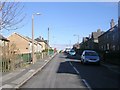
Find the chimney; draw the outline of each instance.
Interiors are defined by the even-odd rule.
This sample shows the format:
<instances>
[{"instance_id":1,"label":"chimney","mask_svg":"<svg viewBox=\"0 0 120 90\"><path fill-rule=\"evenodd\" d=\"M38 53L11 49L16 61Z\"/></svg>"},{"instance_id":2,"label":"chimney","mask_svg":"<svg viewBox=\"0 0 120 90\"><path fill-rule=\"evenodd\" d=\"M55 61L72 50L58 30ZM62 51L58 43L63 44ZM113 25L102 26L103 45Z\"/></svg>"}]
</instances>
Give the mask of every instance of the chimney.
<instances>
[{"instance_id":1,"label":"chimney","mask_svg":"<svg viewBox=\"0 0 120 90\"><path fill-rule=\"evenodd\" d=\"M98 29L97 32L101 32L101 29Z\"/></svg>"},{"instance_id":2,"label":"chimney","mask_svg":"<svg viewBox=\"0 0 120 90\"><path fill-rule=\"evenodd\" d=\"M111 19L110 26L110 28L113 28L115 25L114 19Z\"/></svg>"}]
</instances>

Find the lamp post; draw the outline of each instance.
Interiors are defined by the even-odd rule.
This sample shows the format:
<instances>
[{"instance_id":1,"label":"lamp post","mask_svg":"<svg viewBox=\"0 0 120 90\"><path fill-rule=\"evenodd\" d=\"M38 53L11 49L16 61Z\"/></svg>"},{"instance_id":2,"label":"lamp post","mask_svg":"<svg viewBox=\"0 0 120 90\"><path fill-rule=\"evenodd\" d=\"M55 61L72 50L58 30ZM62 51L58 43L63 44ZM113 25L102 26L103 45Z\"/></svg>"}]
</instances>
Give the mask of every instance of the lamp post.
<instances>
[{"instance_id":1,"label":"lamp post","mask_svg":"<svg viewBox=\"0 0 120 90\"><path fill-rule=\"evenodd\" d=\"M49 55L49 26L48 28L48 57Z\"/></svg>"},{"instance_id":2,"label":"lamp post","mask_svg":"<svg viewBox=\"0 0 120 90\"><path fill-rule=\"evenodd\" d=\"M73 36L77 36L78 40L78 44L79 42L79 35L75 35L77 34L73 35Z\"/></svg>"},{"instance_id":3,"label":"lamp post","mask_svg":"<svg viewBox=\"0 0 120 90\"><path fill-rule=\"evenodd\" d=\"M32 14L32 63L34 64L35 63L34 54L34 15L42 15L39 13L34 13L36 14Z\"/></svg>"}]
</instances>

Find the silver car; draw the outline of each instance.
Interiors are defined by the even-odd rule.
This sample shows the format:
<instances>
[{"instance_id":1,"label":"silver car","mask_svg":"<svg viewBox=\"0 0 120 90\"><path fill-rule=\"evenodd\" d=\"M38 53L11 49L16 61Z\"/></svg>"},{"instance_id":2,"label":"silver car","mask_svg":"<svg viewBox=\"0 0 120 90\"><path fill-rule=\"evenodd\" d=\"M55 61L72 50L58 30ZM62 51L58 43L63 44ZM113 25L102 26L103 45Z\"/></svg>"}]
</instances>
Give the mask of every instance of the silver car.
<instances>
[{"instance_id":1,"label":"silver car","mask_svg":"<svg viewBox=\"0 0 120 90\"><path fill-rule=\"evenodd\" d=\"M100 58L97 52L92 50L84 50L81 56L81 61L83 64L88 63L93 63L100 64Z\"/></svg>"}]
</instances>

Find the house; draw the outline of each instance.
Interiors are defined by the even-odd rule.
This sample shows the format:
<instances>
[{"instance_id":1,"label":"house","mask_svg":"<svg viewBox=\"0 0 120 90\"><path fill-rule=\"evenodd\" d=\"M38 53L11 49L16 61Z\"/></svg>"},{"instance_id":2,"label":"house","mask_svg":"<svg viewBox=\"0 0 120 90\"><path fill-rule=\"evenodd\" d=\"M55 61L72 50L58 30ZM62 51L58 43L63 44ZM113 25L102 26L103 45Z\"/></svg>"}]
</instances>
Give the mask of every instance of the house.
<instances>
[{"instance_id":1,"label":"house","mask_svg":"<svg viewBox=\"0 0 120 90\"><path fill-rule=\"evenodd\" d=\"M33 52L32 51L32 39L31 39L28 37L23 36L17 33L14 33L8 37L8 41L9 39L11 43L14 43L19 50L20 54L25 54ZM41 44L36 41L34 41L34 51L37 52L41 52L41 48L42 48Z\"/></svg>"},{"instance_id":2,"label":"house","mask_svg":"<svg viewBox=\"0 0 120 90\"><path fill-rule=\"evenodd\" d=\"M39 37L40 38L36 38L35 40L42 45L42 50L44 50L48 49L49 45L48 44L48 40L44 40L43 38Z\"/></svg>"},{"instance_id":3,"label":"house","mask_svg":"<svg viewBox=\"0 0 120 90\"><path fill-rule=\"evenodd\" d=\"M119 43L120 39L120 30L118 29L118 25L115 25L113 18L110 23L110 29L105 32L105 33L98 37L99 43L99 49L102 51L107 51L105 50L110 51L119 51L120 49L120 41Z\"/></svg>"},{"instance_id":4,"label":"house","mask_svg":"<svg viewBox=\"0 0 120 90\"><path fill-rule=\"evenodd\" d=\"M0 34L0 46L2 46L7 45L5 44L9 42L9 40L8 39L4 37Z\"/></svg>"},{"instance_id":5,"label":"house","mask_svg":"<svg viewBox=\"0 0 120 90\"><path fill-rule=\"evenodd\" d=\"M92 32L90 36L88 37L83 37L83 40L81 44L81 48L83 49L87 49L98 50L99 49L98 45L99 41L98 43L98 37L104 33L104 32L99 29L95 32Z\"/></svg>"},{"instance_id":6,"label":"house","mask_svg":"<svg viewBox=\"0 0 120 90\"><path fill-rule=\"evenodd\" d=\"M7 51L9 43L9 40L8 39L4 37L0 34L0 57L5 56L8 52Z\"/></svg>"},{"instance_id":7,"label":"house","mask_svg":"<svg viewBox=\"0 0 120 90\"><path fill-rule=\"evenodd\" d=\"M88 45L90 49L99 50L99 45L98 47L99 40L98 42L98 37L104 33L104 32L99 29L98 28L97 32L92 32L91 37L89 41L89 45Z\"/></svg>"},{"instance_id":8,"label":"house","mask_svg":"<svg viewBox=\"0 0 120 90\"><path fill-rule=\"evenodd\" d=\"M89 37L83 37L82 43L80 43L80 48L83 49L88 49L88 43Z\"/></svg>"}]
</instances>

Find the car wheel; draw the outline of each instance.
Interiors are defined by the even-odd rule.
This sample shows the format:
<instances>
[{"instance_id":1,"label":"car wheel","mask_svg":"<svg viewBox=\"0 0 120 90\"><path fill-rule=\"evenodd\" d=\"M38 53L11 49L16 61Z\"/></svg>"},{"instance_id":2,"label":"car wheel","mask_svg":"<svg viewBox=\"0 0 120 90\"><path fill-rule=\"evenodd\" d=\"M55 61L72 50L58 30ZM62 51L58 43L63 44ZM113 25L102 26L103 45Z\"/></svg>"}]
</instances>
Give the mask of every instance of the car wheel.
<instances>
[{"instance_id":1,"label":"car wheel","mask_svg":"<svg viewBox=\"0 0 120 90\"><path fill-rule=\"evenodd\" d=\"M83 59L81 57L81 62L83 65Z\"/></svg>"},{"instance_id":2,"label":"car wheel","mask_svg":"<svg viewBox=\"0 0 120 90\"><path fill-rule=\"evenodd\" d=\"M85 63L84 58L82 62L84 65Z\"/></svg>"}]
</instances>

